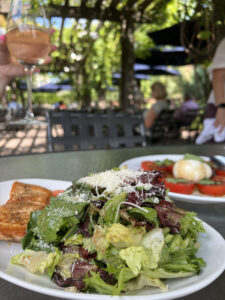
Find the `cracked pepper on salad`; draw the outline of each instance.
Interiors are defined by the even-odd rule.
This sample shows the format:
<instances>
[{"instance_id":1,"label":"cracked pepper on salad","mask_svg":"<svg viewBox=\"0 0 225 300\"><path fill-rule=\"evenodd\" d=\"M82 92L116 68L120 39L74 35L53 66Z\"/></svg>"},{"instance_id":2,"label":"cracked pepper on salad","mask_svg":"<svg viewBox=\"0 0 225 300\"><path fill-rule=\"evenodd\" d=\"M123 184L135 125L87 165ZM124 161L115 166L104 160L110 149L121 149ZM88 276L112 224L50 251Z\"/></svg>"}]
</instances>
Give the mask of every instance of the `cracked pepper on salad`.
<instances>
[{"instance_id":1,"label":"cracked pepper on salad","mask_svg":"<svg viewBox=\"0 0 225 300\"><path fill-rule=\"evenodd\" d=\"M165 279L186 277L196 275L205 264L203 260L196 255L200 246L197 241L198 234L205 231L200 221L195 218L195 214L176 207L167 195L164 184L159 181L159 172L155 171L151 172L113 169L108 171L89 175L74 182L67 190L55 197L51 198L50 204L42 210L32 212L27 228L27 232L22 242L24 252L11 258L11 263L25 266L32 273L47 274L58 286L66 288L70 291L91 292L96 292L101 294L118 295L128 291L141 289L146 286L152 286L167 290Z\"/></svg>"}]
</instances>

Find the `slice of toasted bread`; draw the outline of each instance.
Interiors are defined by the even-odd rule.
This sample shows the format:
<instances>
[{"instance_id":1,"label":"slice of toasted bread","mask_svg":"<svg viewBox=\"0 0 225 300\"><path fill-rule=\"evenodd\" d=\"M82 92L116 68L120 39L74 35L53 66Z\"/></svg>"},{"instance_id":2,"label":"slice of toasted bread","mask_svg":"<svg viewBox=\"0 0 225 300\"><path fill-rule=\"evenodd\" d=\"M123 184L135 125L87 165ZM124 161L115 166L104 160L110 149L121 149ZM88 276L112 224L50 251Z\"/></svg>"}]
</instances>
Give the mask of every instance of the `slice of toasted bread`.
<instances>
[{"instance_id":1,"label":"slice of toasted bread","mask_svg":"<svg viewBox=\"0 0 225 300\"><path fill-rule=\"evenodd\" d=\"M0 206L0 240L13 241L20 241L24 236L26 232L26 227L28 222L30 218L30 213L36 210L42 209L47 205L52 194L52 191L42 187L36 185L28 184L23 183L15 181L12 186L10 194L10 199L4 205Z\"/></svg>"}]
</instances>

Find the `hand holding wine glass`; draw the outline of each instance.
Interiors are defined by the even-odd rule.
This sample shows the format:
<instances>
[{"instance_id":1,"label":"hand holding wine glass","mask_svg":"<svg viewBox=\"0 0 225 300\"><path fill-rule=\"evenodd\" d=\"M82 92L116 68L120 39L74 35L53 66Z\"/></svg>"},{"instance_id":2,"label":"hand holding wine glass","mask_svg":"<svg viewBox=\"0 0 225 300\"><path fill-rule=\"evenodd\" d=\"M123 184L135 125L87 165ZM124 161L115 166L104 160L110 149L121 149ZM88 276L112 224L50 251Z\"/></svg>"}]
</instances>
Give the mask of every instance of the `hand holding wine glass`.
<instances>
[{"instance_id":1,"label":"hand holding wine glass","mask_svg":"<svg viewBox=\"0 0 225 300\"><path fill-rule=\"evenodd\" d=\"M38 1L14 0L11 3L10 11L8 16L7 27L7 45L10 53L20 64L24 66L24 70L27 76L28 102L28 110L25 119L27 123L34 122L34 117L32 109L32 73L36 66L43 64L47 58L52 48L50 40L50 32L49 21L46 17L46 12L41 0Z\"/></svg>"}]
</instances>

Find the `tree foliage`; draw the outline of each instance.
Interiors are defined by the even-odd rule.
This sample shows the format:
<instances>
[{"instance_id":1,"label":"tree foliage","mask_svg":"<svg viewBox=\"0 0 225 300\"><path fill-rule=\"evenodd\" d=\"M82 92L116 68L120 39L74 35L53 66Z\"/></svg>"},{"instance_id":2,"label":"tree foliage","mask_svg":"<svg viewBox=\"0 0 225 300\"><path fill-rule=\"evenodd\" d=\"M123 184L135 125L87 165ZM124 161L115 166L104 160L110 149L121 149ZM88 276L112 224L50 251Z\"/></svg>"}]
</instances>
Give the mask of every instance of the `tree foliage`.
<instances>
[{"instance_id":1,"label":"tree foliage","mask_svg":"<svg viewBox=\"0 0 225 300\"><path fill-rule=\"evenodd\" d=\"M61 25L57 19L57 24L54 24L54 19L52 19L52 25L56 30L52 41L59 46L58 50L53 53L53 60L50 69L61 69L72 81L75 88L71 97L72 101L80 102L85 106L89 106L91 101L99 99L103 99L107 98L107 88L113 85L113 74L121 71L121 23L100 20L70 19L61 20ZM143 24L134 21L134 43L135 57L144 58L149 55L149 48L153 47L155 43L149 38L149 33L183 22L181 40L182 44L189 50L189 54L197 63L199 58L205 56L204 66L208 65L213 55L216 46L225 32L225 24L224 20L225 12L225 1L217 0L157 0L149 1L150 3L143 12L139 9L145 1L141 0L137 1L132 8L126 6L129 0L123 0L118 2L116 9L122 11L133 14L134 20L139 18L142 13L144 22ZM194 20L194 29L192 35L186 33L189 20ZM47 4L61 5L65 5L65 0L46 0ZM74 0L66 1L71 6L80 6L82 1ZM102 9L109 7L113 0L102 1ZM95 6L96 0L88 0L85 5L90 8ZM177 89L174 83L170 83L170 77L165 80L168 85L174 86L172 89L175 94ZM182 88L182 80L173 78L173 82L180 84L180 91ZM146 96L149 91L145 82L142 86ZM185 88L193 88L195 80L189 82ZM201 77L207 77L206 73L202 72ZM206 78L202 87L205 88ZM193 76L194 79L198 71L197 70Z\"/></svg>"}]
</instances>

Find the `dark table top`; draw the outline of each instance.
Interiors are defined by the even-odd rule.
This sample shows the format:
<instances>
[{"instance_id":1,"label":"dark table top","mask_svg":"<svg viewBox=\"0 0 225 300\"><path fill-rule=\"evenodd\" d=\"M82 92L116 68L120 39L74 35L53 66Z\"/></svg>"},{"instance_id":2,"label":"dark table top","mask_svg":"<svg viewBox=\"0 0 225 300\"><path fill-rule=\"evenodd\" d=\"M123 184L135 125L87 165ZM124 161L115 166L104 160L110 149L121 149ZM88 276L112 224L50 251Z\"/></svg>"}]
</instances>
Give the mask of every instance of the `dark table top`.
<instances>
[{"instance_id":1,"label":"dark table top","mask_svg":"<svg viewBox=\"0 0 225 300\"><path fill-rule=\"evenodd\" d=\"M87 175L90 172L99 172L116 167L125 160L139 156L147 155L166 154L181 154L190 153L207 156L210 155L225 155L225 145L215 145L193 146L186 145L184 146L166 146L141 148L106 150L80 151L57 153L38 154L17 156L4 157L0 158L0 181L13 179L32 178L40 178L66 180L72 181ZM177 205L185 209L197 212L200 218L213 227L225 238L225 204L199 204L179 202ZM39 294L12 284L4 280L0 279L0 300L25 300L29 299L36 300L49 300L54 299L50 296ZM225 299L225 271L221 276L208 286L201 290L193 294L180 298L184 300L197 300L201 299L208 300L212 300Z\"/></svg>"}]
</instances>

